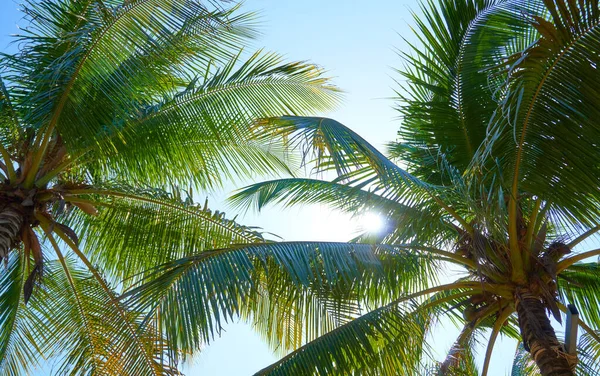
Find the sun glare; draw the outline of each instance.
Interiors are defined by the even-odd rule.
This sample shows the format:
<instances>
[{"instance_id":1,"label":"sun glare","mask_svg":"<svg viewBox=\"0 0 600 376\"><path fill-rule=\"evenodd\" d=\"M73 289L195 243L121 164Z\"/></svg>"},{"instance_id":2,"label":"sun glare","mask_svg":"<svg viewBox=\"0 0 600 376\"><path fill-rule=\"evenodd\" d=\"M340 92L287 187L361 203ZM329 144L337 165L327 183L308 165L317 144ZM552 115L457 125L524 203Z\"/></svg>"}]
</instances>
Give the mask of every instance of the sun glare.
<instances>
[{"instance_id":1,"label":"sun glare","mask_svg":"<svg viewBox=\"0 0 600 376\"><path fill-rule=\"evenodd\" d=\"M365 212L364 214L353 216L349 213L345 213L322 206L314 206L303 214L297 213L298 219L304 222L306 231L310 234L311 240L320 241L344 242L354 238L358 235L363 234L379 235L384 231L387 224L385 217L373 212ZM299 237L298 233L285 234L286 227L289 227L286 221L280 221L275 223L271 223L262 227L275 228L275 233L282 234L288 238Z\"/></svg>"},{"instance_id":2,"label":"sun glare","mask_svg":"<svg viewBox=\"0 0 600 376\"><path fill-rule=\"evenodd\" d=\"M384 228L385 222L382 216L374 213L367 213L359 218L359 223L361 230L368 232L373 234L381 232Z\"/></svg>"}]
</instances>

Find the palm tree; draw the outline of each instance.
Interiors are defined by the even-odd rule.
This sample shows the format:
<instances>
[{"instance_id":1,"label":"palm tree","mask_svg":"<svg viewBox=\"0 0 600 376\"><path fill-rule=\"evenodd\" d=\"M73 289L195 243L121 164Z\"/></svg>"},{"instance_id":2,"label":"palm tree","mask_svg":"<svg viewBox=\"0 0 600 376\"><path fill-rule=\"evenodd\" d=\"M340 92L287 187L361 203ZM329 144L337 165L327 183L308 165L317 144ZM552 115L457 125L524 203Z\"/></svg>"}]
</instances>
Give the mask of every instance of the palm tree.
<instances>
[{"instance_id":1,"label":"palm tree","mask_svg":"<svg viewBox=\"0 0 600 376\"><path fill-rule=\"evenodd\" d=\"M147 275L143 270L206 249L262 241L262 234L224 218L224 214L193 203L177 186L191 186L193 191L214 189L233 178L252 177L265 172L288 172L288 162L279 141L259 135L254 119L290 114L306 114L331 107L339 94L312 64L282 62L278 55L258 52L243 60L240 50L256 35L254 16L232 6L188 0L26 0L23 9L28 26L15 40L20 48L16 54L3 54L0 63L0 258L6 266L0 273L0 374L7 375L27 374L43 359L52 359L58 374L144 375L179 374L159 322L148 322L119 299L118 293Z\"/></svg>"},{"instance_id":2,"label":"palm tree","mask_svg":"<svg viewBox=\"0 0 600 376\"><path fill-rule=\"evenodd\" d=\"M272 203L291 205L319 202L356 214L374 210L387 217L388 228L382 236L362 235L355 244L331 243L290 243L256 244L203 252L160 266L151 280L127 293L134 307L161 321L167 337L179 341L181 349L198 333L209 335L223 319L239 315L250 320L261 333L287 355L257 375L363 374L367 375L478 374L473 352L479 342L487 343L481 374L487 375L495 341L500 333L519 340L513 375L596 375L600 367L600 270L598 262L585 260L600 255L600 249L585 250L586 241L600 230L600 128L597 123L600 106L600 9L597 1L441 0L424 4L422 18L416 18L418 42L406 56L398 108L403 118L398 141L389 144L389 159L348 128L331 119L279 117L258 123L265 134L283 135L292 147L300 148L306 159L316 159L317 171L338 175L333 181L314 179L280 179L256 184L239 191L231 200L241 207L261 208ZM446 317L463 328L444 362L431 362L427 356L433 324ZM560 323L570 302L580 310L581 337L577 354L567 353L556 333L548 314ZM438 273L449 266L454 280L444 281Z\"/></svg>"}]
</instances>

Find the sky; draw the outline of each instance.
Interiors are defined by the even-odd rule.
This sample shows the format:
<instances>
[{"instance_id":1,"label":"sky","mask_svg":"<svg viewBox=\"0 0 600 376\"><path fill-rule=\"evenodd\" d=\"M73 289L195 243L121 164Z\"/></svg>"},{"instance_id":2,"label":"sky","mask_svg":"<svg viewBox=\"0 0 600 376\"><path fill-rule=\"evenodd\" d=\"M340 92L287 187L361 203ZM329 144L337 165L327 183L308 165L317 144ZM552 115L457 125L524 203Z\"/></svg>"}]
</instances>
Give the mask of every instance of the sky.
<instances>
[{"instance_id":1,"label":"sky","mask_svg":"<svg viewBox=\"0 0 600 376\"><path fill-rule=\"evenodd\" d=\"M377 147L382 148L386 142L394 140L401 124L392 99L399 77L393 70L403 63L396 51L408 49L403 37L412 40L411 11L420 11L416 0L375 0L369 1L315 0L293 1L271 0L246 0L241 9L260 12L262 37L254 42L254 47L282 53L288 61L306 60L316 63L326 69L333 82L345 92L345 99L338 109L325 115L341 122L360 134ZM202 350L192 363L184 369L187 375L248 376L278 359L250 327L239 322L226 326L224 334ZM269 208L261 213L250 213L237 219L244 224L258 226L287 240L345 241L350 239L360 225L360 221L319 206L311 206L300 209ZM17 24L22 24L17 2L10 0L0 0L0 51L14 50L15 45L9 46L8 35L17 32ZM490 376L508 375L516 343L509 340L500 340L493 353ZM434 349L442 359L459 331L450 324L446 323L437 328L431 336ZM224 199L236 186L231 186L226 190L210 194L211 206L222 209ZM227 209L228 218L237 213L231 209Z\"/></svg>"}]
</instances>

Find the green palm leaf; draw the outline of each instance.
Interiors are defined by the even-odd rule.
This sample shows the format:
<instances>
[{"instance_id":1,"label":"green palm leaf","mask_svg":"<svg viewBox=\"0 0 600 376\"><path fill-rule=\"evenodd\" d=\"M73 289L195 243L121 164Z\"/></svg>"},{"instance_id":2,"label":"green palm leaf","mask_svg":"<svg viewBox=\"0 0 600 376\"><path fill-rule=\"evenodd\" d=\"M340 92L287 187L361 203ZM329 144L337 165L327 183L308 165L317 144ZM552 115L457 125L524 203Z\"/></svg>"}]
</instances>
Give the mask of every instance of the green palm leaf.
<instances>
[{"instance_id":1,"label":"green palm leaf","mask_svg":"<svg viewBox=\"0 0 600 376\"><path fill-rule=\"evenodd\" d=\"M584 321L592 325L595 329L599 329L600 319L600 287L598 282L600 269L598 263L579 263L573 265L561 273L559 279L559 292L563 301L575 305L581 313L581 316Z\"/></svg>"},{"instance_id":2,"label":"green palm leaf","mask_svg":"<svg viewBox=\"0 0 600 376\"><path fill-rule=\"evenodd\" d=\"M438 163L439 155L444 155L454 167L464 172L486 136L487 123L497 108L496 90L504 81L498 67L506 56L519 51L533 41L533 35L526 35L531 29L522 14L538 14L540 6L538 2L470 0L457 2L443 0L438 2L424 2L422 6L423 17L415 17L418 45L411 45L411 53L401 53L408 64L406 68L398 72L408 80L398 93L401 104L398 108L403 118L403 126L399 133L404 143L394 144L398 155L410 162L411 171L434 182L442 182Z\"/></svg>"},{"instance_id":3,"label":"green palm leaf","mask_svg":"<svg viewBox=\"0 0 600 376\"><path fill-rule=\"evenodd\" d=\"M423 342L424 330L420 323L418 318L412 318L398 310L387 307L387 311L379 310L363 316L309 343L266 369L259 371L257 375L276 375L349 374L354 369L361 367L370 370L364 374L405 374L409 375L413 373L420 358L419 349ZM389 353L379 353L375 350L379 347L393 341L398 341L393 350L397 351L392 358L392 349L388 348ZM377 355L384 355L380 359Z\"/></svg>"},{"instance_id":4,"label":"green palm leaf","mask_svg":"<svg viewBox=\"0 0 600 376\"><path fill-rule=\"evenodd\" d=\"M174 193L170 193L156 189L138 189L123 185L113 187L93 189L83 189L65 197L66 203L92 203L98 210L98 215L92 216L75 209L67 214L68 224L78 233L84 248L90 256L92 261L106 266L104 271L128 286L142 278L156 266L209 249L221 248L236 244L263 242L262 235L253 229L238 224L225 218L225 214L183 200Z\"/></svg>"},{"instance_id":5,"label":"green palm leaf","mask_svg":"<svg viewBox=\"0 0 600 376\"><path fill-rule=\"evenodd\" d=\"M402 291L426 287L435 277L430 256L388 246L373 246L364 244L292 242L267 244L245 245L201 252L195 255L170 262L156 269L145 284L126 293L136 311L147 311L150 318L159 310L161 314L162 326L175 349L193 350L219 333L223 324L241 314L253 320L258 320L256 327L268 338L285 330L288 344L295 345L303 339L316 337L353 314L356 304L376 305L390 301ZM301 316L303 320L295 326L291 320Z\"/></svg>"},{"instance_id":6,"label":"green palm leaf","mask_svg":"<svg viewBox=\"0 0 600 376\"><path fill-rule=\"evenodd\" d=\"M308 286L299 285L291 281L290 275L284 270L270 265L265 270L255 269L252 277L256 287L256 297L249 300L241 309L241 318L251 324L253 328L278 355L283 356L287 353L349 321L360 314L362 305L360 295L347 284L332 286L314 283Z\"/></svg>"},{"instance_id":7,"label":"green palm leaf","mask_svg":"<svg viewBox=\"0 0 600 376\"><path fill-rule=\"evenodd\" d=\"M522 344L519 344L516 351L511 373L512 376L533 376L538 374L537 368L528 353L524 348Z\"/></svg>"},{"instance_id":8,"label":"green palm leaf","mask_svg":"<svg viewBox=\"0 0 600 376\"><path fill-rule=\"evenodd\" d=\"M252 128L255 119L284 114L304 114L309 111L322 110L334 105L337 97L335 90L313 65L298 63L283 64L277 55L256 53L240 65L237 57L230 60L226 66L216 72L208 71L183 90L170 94L164 101L140 108L140 113L111 129L88 154L91 161L102 163L96 168L105 176L115 174L134 181L142 179L148 183L163 185L175 181L186 185L190 179L202 187L216 187L224 180L233 176L252 176L276 170L287 172L285 152L276 140L259 135ZM166 177L162 172L166 166L172 166L172 173ZM149 173L157 181L148 181ZM145 164L143 172L138 168L141 163ZM144 145L143 149L131 145Z\"/></svg>"},{"instance_id":9,"label":"green palm leaf","mask_svg":"<svg viewBox=\"0 0 600 376\"><path fill-rule=\"evenodd\" d=\"M600 341L597 339L600 335L600 331L595 331L595 338L588 333L583 333L579 339L578 350L578 370L581 375L597 376L600 375Z\"/></svg>"},{"instance_id":10,"label":"green palm leaf","mask_svg":"<svg viewBox=\"0 0 600 376\"><path fill-rule=\"evenodd\" d=\"M598 201L584 187L597 187L599 177L593 145L589 141L598 138L598 127L590 120L598 109L595 80L600 79L595 67L598 57L590 50L590 45L599 42L597 3L591 2L578 3L570 2L563 7L560 2L544 2L548 15L530 15L531 26L540 36L532 46L515 56L509 69L500 109L491 120L489 133L483 153L474 159L476 163L495 163L493 155L502 155L502 171L513 195L522 190L553 203L560 215L567 221L593 226L598 219Z\"/></svg>"},{"instance_id":11,"label":"green palm leaf","mask_svg":"<svg viewBox=\"0 0 600 376\"><path fill-rule=\"evenodd\" d=\"M312 155L317 159L317 168L321 170L334 169L339 175L350 179L352 171L368 166L376 173L378 178L384 181L393 180L396 185L402 183L416 189L419 185L423 187L427 185L411 175L393 163L380 152L360 136L342 124L332 119L313 117L284 117L268 119L264 122L265 132L272 132L293 138L289 141L294 148L305 143L311 148L304 154L308 157ZM369 171L362 171L364 173L373 174ZM365 180L369 175L365 177L358 175ZM396 192L399 196L401 192Z\"/></svg>"},{"instance_id":12,"label":"green palm leaf","mask_svg":"<svg viewBox=\"0 0 600 376\"><path fill-rule=\"evenodd\" d=\"M50 343L54 346L62 346L58 354L52 354L57 360L58 374L81 374L162 375L179 374L170 367L159 333L150 328L144 331L140 330L134 312L128 312L124 315L117 310L125 310L121 303L115 301L115 296L108 295L86 270L81 268L72 257L68 257L63 264L56 261L46 263L49 283L45 284L39 300L43 306L44 317L51 334Z\"/></svg>"},{"instance_id":13,"label":"green palm leaf","mask_svg":"<svg viewBox=\"0 0 600 376\"><path fill-rule=\"evenodd\" d=\"M21 375L23 370L31 369L37 365L40 359L39 353L43 351L37 343L38 338L42 340L44 331L48 329L38 317L32 308L27 309L22 300L21 290L25 279L23 275L24 269L23 261L20 255L14 255L8 260L7 269L0 276L0 371L7 375ZM29 333L30 328L38 328L40 332Z\"/></svg>"},{"instance_id":14,"label":"green palm leaf","mask_svg":"<svg viewBox=\"0 0 600 376\"><path fill-rule=\"evenodd\" d=\"M3 149L14 143L21 135L22 129L16 111L4 82L0 76L0 127L3 131L0 140ZM3 151L2 158L7 158ZM4 161L6 165L6 160L4 160Z\"/></svg>"},{"instance_id":15,"label":"green palm leaf","mask_svg":"<svg viewBox=\"0 0 600 376\"><path fill-rule=\"evenodd\" d=\"M22 38L36 48L34 53L23 55L24 60L11 63L16 73L26 74L21 78L15 77L15 82L30 83L23 80L39 81L33 92L48 92L53 94L44 98L28 95L38 107L28 116L29 122L37 124L48 119L66 135L70 129L73 142L87 132L87 137L96 134L106 115L100 112L97 121L89 116L78 119L77 123L82 125L78 132L69 121L81 111L85 94L97 89L95 98L99 101L99 109L112 97L112 114L116 109L123 110L131 107L132 101L125 106L119 106L119 100L125 101L152 93L140 92L134 95L133 88L141 84L141 77L148 87L165 85L165 73L155 75L162 68L173 68L191 51L199 52L194 42L201 38L208 39L221 24L220 35L213 38L213 42L234 43L247 33L246 27L237 28L236 21L244 21L246 17L233 17L232 32L227 30L230 11L213 12L199 2L140 0L125 3L89 0L81 2L29 2L27 10L33 22ZM196 38L185 43L186 50L177 49L177 44L182 38ZM55 88L50 90L43 79L53 77L52 84ZM146 64L135 67L134 63L139 63L146 56ZM124 95L121 99L113 95L119 91ZM153 55L161 57L152 59L148 58ZM58 122L62 115L64 121Z\"/></svg>"},{"instance_id":16,"label":"green palm leaf","mask_svg":"<svg viewBox=\"0 0 600 376\"><path fill-rule=\"evenodd\" d=\"M361 316L306 344L265 369L259 371L256 375L304 375L321 374L344 375L356 372L368 375L413 375L421 369L421 360L425 349L424 338L429 329L433 319L432 315L438 304L448 302L445 298L431 298L422 303L413 299L418 296L446 289L451 298L451 286L441 286L402 297Z\"/></svg>"},{"instance_id":17,"label":"green palm leaf","mask_svg":"<svg viewBox=\"0 0 600 376\"><path fill-rule=\"evenodd\" d=\"M265 133L282 135L290 140L291 147L296 148L308 145L303 149L303 158L315 157L317 163L316 168L321 171L335 170L338 175L336 181L343 182L353 185L363 185L371 187L372 191L385 198L396 201L405 205L419 207L422 211L438 216L448 214L465 228L471 230L465 219L461 217L457 211L444 203L443 198L437 197L441 194L451 195L458 194L450 189L443 191L437 186L428 183L419 179L395 164L356 133L334 120L325 118L305 117L280 117L269 119L259 124L263 126Z\"/></svg>"}]
</instances>

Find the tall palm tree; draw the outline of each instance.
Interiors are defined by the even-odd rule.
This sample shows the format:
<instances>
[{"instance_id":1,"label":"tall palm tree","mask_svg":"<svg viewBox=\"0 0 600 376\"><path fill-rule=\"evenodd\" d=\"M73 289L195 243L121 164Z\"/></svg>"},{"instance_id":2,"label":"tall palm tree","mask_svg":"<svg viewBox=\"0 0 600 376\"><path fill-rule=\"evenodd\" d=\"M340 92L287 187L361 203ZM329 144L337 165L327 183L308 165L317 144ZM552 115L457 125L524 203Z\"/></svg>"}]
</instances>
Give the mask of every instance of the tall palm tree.
<instances>
[{"instance_id":1,"label":"tall palm tree","mask_svg":"<svg viewBox=\"0 0 600 376\"><path fill-rule=\"evenodd\" d=\"M283 63L277 55L258 52L243 61L240 50L256 35L254 15L240 12L237 6L191 0L25 0L23 9L28 27L15 39L19 52L0 56L0 258L6 267L0 271L0 374L9 375L28 373L43 359L52 359L57 374L140 375L178 374L176 363L159 322L148 322L119 299L118 293L145 276L144 269L206 249L262 241L262 236L251 228L243 227L204 206L195 205L176 187L187 186L204 191L219 187L230 178L255 176L265 172L286 172L288 162L278 141L257 134L254 119L283 115L306 114L328 108L337 101L337 91L313 64Z\"/></svg>"},{"instance_id":2,"label":"tall palm tree","mask_svg":"<svg viewBox=\"0 0 600 376\"><path fill-rule=\"evenodd\" d=\"M333 181L314 179L281 179L252 185L233 196L233 202L243 207L261 208L270 203L289 205L319 202L356 214L371 210L386 216L388 227L382 236L359 236L356 244L330 243L289 243L257 244L202 252L157 268L151 280L127 293L133 307L147 312L148 319L159 317L168 338L176 338L182 345L199 333L209 333L225 317L244 316L283 352L293 350L278 362L256 373L260 375L358 374L413 375L417 374L478 375L474 354L477 343L487 343L481 374L489 375L490 358L499 333L520 340L512 375L596 375L600 369L600 271L598 261L585 261L600 254L600 250L585 248L586 241L600 230L600 128L597 121L600 107L600 9L597 1L441 0L424 4L421 18L415 18L418 42L406 56L398 109L404 118L398 141L389 144L389 159L348 128L331 119L279 117L258 123L265 134L284 135L288 142L316 160L318 171L338 174ZM461 326L460 334L443 362L431 362L428 356L432 326L445 317ZM568 353L557 336L549 315L560 323L570 302L579 308L581 335L577 354ZM454 280L445 282L438 273L449 266Z\"/></svg>"}]
</instances>

